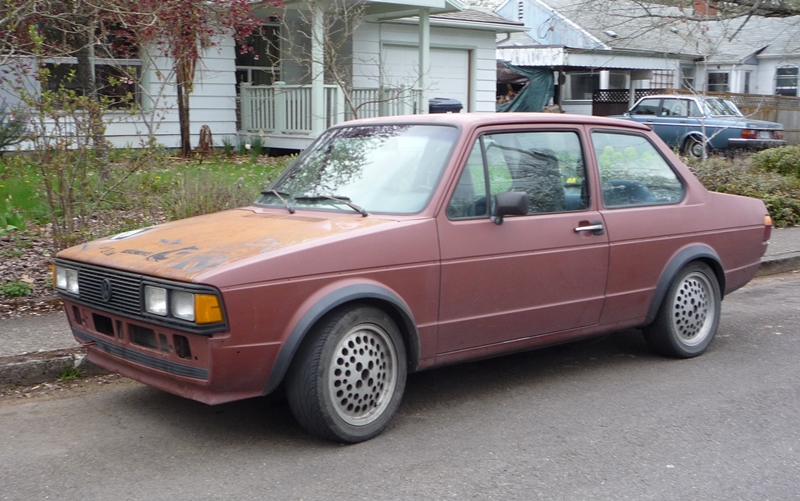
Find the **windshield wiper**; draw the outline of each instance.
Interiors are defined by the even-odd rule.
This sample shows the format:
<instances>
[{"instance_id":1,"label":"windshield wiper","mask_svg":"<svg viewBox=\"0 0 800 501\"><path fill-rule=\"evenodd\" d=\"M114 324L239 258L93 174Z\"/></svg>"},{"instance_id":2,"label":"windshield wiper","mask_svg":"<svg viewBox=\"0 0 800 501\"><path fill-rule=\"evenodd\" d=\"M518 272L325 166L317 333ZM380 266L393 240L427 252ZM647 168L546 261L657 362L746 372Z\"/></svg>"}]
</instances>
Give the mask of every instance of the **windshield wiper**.
<instances>
[{"instance_id":1,"label":"windshield wiper","mask_svg":"<svg viewBox=\"0 0 800 501\"><path fill-rule=\"evenodd\" d=\"M299 196L295 197L295 200L317 201L320 200L331 200L337 202L342 203L348 206L354 210L358 212L364 217L368 216L368 212L364 209L357 205L351 202L349 197L338 195L310 195L306 196Z\"/></svg>"},{"instance_id":2,"label":"windshield wiper","mask_svg":"<svg viewBox=\"0 0 800 501\"><path fill-rule=\"evenodd\" d=\"M261 194L264 195L270 194L275 196L279 199L290 214L294 214L295 210L282 196L290 196L290 194L282 192L272 189L269 190L265 190L261 191Z\"/></svg>"}]
</instances>

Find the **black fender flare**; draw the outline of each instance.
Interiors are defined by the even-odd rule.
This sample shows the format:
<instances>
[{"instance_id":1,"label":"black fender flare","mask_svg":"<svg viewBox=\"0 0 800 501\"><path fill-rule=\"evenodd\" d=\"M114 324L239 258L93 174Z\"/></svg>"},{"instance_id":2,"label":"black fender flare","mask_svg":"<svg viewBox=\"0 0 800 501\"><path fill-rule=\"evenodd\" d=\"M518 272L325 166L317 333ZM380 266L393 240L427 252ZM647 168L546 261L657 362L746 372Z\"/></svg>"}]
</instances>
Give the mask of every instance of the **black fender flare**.
<instances>
[{"instance_id":1,"label":"black fender flare","mask_svg":"<svg viewBox=\"0 0 800 501\"><path fill-rule=\"evenodd\" d=\"M656 291L650 305L646 319L643 325L649 325L655 318L667 292L675 277L682 268L691 261L701 260L710 265L715 274L720 286L721 295L724 296L725 286L725 276L721 261L717 253L709 246L702 244L695 244L683 248L674 255L663 271L656 287Z\"/></svg>"},{"instance_id":2,"label":"black fender flare","mask_svg":"<svg viewBox=\"0 0 800 501\"><path fill-rule=\"evenodd\" d=\"M408 335L404 337L408 345L409 372L413 371L419 363L420 353L419 333L411 311L403 300L391 290L375 284L351 284L331 292L324 296L309 308L293 328L289 336L277 355L265 387L263 394L267 395L276 389L283 380L298 349L310 330L325 315L341 305L355 301L378 302L391 305L394 311L392 316L400 323L399 327Z\"/></svg>"}]
</instances>

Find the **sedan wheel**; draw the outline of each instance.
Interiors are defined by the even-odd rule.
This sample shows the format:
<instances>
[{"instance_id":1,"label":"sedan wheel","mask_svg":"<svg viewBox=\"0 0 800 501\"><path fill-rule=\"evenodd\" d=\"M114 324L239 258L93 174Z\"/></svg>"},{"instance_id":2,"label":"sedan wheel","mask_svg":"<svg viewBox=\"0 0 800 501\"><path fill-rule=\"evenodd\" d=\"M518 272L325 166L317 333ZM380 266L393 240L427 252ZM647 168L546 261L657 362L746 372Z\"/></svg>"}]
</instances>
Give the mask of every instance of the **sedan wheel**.
<instances>
[{"instance_id":1,"label":"sedan wheel","mask_svg":"<svg viewBox=\"0 0 800 501\"><path fill-rule=\"evenodd\" d=\"M705 263L697 262L688 265L680 272L671 285L653 323L644 329L645 339L654 350L664 355L682 358L694 357L703 353L712 341L718 327L721 297L719 285L714 273Z\"/></svg>"},{"instance_id":2,"label":"sedan wheel","mask_svg":"<svg viewBox=\"0 0 800 501\"><path fill-rule=\"evenodd\" d=\"M380 433L388 424L400 403L406 379L406 353L401 334L391 318L382 311L371 307L359 307L338 311L322 320L298 354L288 376L287 387L290 406L296 418L309 432L336 441L354 443L369 439Z\"/></svg>"},{"instance_id":3,"label":"sedan wheel","mask_svg":"<svg viewBox=\"0 0 800 501\"><path fill-rule=\"evenodd\" d=\"M692 157L696 159L702 159L703 155L703 141L695 136L690 136L686 141L684 145L684 153L688 156Z\"/></svg>"}]
</instances>

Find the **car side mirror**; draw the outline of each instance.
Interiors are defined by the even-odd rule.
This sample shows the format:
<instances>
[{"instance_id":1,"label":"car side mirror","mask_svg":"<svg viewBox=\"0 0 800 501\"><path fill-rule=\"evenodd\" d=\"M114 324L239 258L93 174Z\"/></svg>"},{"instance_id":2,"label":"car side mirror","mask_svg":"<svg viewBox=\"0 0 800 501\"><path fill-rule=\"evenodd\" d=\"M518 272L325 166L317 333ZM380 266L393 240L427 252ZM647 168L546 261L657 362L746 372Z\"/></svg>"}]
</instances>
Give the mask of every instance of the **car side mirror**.
<instances>
[{"instance_id":1,"label":"car side mirror","mask_svg":"<svg viewBox=\"0 0 800 501\"><path fill-rule=\"evenodd\" d=\"M495 204L494 210L492 214L491 219L496 225L502 225L504 216L521 215L528 215L530 204L527 193L516 191L497 193L494 197Z\"/></svg>"}]
</instances>

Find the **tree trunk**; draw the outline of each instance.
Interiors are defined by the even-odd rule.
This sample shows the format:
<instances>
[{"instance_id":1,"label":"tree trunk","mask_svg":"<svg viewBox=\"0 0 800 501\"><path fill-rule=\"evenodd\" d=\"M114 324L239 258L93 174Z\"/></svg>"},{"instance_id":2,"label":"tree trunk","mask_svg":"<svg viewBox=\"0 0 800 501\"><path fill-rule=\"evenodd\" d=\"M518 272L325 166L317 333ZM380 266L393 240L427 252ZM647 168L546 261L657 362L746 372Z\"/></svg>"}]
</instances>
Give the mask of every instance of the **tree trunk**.
<instances>
[{"instance_id":1,"label":"tree trunk","mask_svg":"<svg viewBox=\"0 0 800 501\"><path fill-rule=\"evenodd\" d=\"M84 90L87 96L91 98L93 105L88 108L89 128L94 153L98 163L98 174L101 180L107 180L109 176L109 150L105 135L105 126L102 106L96 84L94 62L94 49L91 37L78 33L75 37L79 48L76 52L77 63L76 76L77 81Z\"/></svg>"},{"instance_id":2,"label":"tree trunk","mask_svg":"<svg viewBox=\"0 0 800 501\"><path fill-rule=\"evenodd\" d=\"M184 157L189 157L191 153L190 118L189 100L191 80L190 79L188 64L182 60L178 62L176 74L179 121L180 127L180 146L181 152Z\"/></svg>"}]
</instances>

